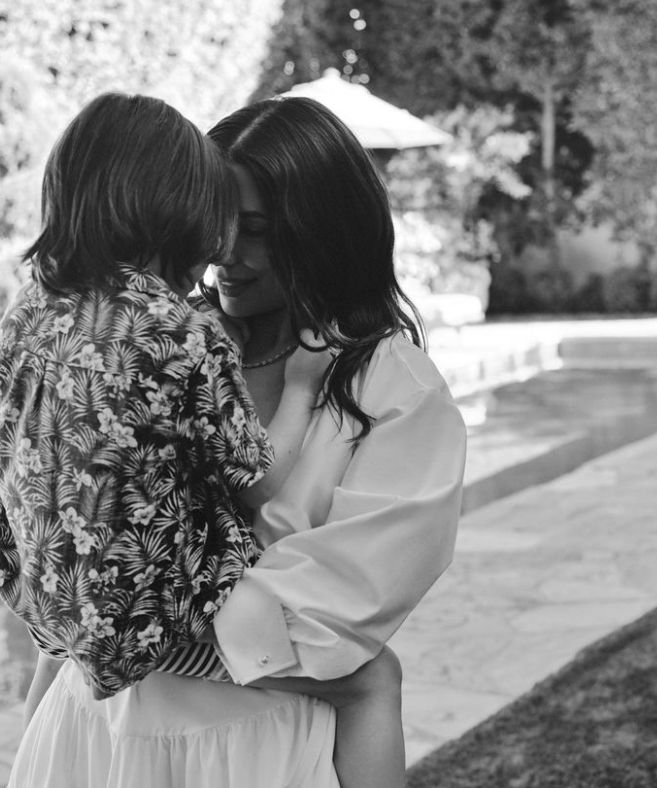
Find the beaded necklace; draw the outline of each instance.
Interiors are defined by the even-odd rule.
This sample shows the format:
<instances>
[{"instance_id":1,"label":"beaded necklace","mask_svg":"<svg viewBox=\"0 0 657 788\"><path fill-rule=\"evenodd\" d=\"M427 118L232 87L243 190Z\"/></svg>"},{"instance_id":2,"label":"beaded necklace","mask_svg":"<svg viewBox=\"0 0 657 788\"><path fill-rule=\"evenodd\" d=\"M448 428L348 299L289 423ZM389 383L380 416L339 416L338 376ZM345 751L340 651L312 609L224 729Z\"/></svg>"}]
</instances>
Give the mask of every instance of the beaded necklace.
<instances>
[{"instance_id":1,"label":"beaded necklace","mask_svg":"<svg viewBox=\"0 0 657 788\"><path fill-rule=\"evenodd\" d=\"M294 343L284 348L276 354L260 361L247 363L248 362L242 362L242 369L251 369L269 366L291 354L297 348L298 344Z\"/></svg>"}]
</instances>

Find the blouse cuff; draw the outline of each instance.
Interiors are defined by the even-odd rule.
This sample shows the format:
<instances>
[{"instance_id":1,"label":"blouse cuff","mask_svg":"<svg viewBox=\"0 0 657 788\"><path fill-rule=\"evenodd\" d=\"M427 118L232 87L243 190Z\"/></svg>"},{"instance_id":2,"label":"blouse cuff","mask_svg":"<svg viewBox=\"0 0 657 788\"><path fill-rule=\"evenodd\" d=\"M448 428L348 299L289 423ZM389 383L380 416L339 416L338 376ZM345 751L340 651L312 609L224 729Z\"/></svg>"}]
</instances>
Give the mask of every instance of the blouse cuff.
<instances>
[{"instance_id":1,"label":"blouse cuff","mask_svg":"<svg viewBox=\"0 0 657 788\"><path fill-rule=\"evenodd\" d=\"M218 645L217 651L232 679L237 684L244 685L263 677L268 676L296 665L298 661L289 636L283 609L277 600L265 593L246 573L236 585L228 598L214 618L213 625Z\"/></svg>"}]
</instances>

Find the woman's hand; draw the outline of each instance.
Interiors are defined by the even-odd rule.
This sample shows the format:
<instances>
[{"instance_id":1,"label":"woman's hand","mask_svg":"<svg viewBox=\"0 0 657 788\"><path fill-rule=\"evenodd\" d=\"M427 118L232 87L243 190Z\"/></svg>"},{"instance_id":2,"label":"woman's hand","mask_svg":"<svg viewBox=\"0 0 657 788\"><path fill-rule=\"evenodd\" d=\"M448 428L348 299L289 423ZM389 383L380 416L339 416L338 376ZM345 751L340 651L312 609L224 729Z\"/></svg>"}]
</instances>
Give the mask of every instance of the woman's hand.
<instances>
[{"instance_id":1,"label":"woman's hand","mask_svg":"<svg viewBox=\"0 0 657 788\"><path fill-rule=\"evenodd\" d=\"M316 337L310 329L302 329L301 334L302 343L314 350L308 350L300 345L285 363L285 385L301 387L311 390L315 396L319 393L326 371L332 361L332 354L322 339Z\"/></svg>"}]
</instances>

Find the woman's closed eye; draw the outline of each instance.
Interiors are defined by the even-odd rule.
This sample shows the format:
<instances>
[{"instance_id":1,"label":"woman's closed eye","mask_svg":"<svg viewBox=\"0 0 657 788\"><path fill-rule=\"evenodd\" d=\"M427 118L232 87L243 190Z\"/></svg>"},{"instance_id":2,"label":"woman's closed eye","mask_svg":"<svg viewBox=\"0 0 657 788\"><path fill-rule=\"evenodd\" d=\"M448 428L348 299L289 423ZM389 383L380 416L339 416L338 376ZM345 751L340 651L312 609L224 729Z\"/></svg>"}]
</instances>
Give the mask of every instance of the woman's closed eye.
<instances>
[{"instance_id":1,"label":"woman's closed eye","mask_svg":"<svg viewBox=\"0 0 657 788\"><path fill-rule=\"evenodd\" d=\"M264 237L268 234L269 228L269 222L261 213L248 213L246 214L240 214L239 223L239 233L244 236L251 238L259 238Z\"/></svg>"}]
</instances>

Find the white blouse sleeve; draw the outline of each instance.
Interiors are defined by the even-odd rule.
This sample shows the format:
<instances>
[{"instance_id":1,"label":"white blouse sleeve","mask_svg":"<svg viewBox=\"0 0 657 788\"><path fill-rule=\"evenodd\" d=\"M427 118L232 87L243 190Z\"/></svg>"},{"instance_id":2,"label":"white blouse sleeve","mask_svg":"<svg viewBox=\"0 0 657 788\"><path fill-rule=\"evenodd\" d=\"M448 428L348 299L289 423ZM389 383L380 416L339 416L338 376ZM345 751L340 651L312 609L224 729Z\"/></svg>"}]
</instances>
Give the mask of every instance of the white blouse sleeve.
<instances>
[{"instance_id":1,"label":"white blouse sleeve","mask_svg":"<svg viewBox=\"0 0 657 788\"><path fill-rule=\"evenodd\" d=\"M374 657L452 560L460 507L465 450L465 431L461 416L446 390L429 387L418 390L404 402L389 409L376 419L373 429L354 452L340 485L336 488L325 525L289 535L269 546L253 568L249 568L215 618L215 632L224 664L236 683L244 684L264 676L306 676L323 680L349 674Z\"/></svg>"}]
</instances>

